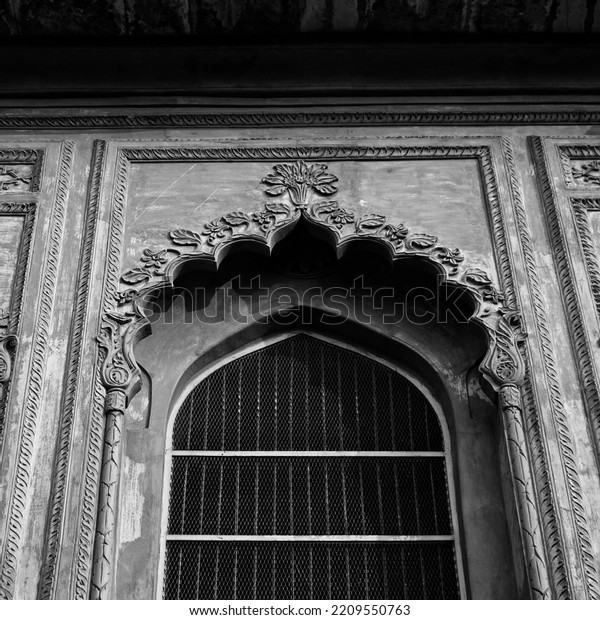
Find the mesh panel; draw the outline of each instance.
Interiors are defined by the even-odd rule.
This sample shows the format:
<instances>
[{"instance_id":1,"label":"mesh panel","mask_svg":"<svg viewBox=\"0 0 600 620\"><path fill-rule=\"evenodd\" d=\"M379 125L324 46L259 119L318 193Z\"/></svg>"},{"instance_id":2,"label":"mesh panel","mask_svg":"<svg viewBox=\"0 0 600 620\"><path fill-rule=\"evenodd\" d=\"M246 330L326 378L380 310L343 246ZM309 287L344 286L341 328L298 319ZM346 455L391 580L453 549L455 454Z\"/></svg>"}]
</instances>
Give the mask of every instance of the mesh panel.
<instances>
[{"instance_id":1,"label":"mesh panel","mask_svg":"<svg viewBox=\"0 0 600 620\"><path fill-rule=\"evenodd\" d=\"M391 369L355 353L310 337L300 335L246 355L218 369L192 390L181 407L174 425L173 448L179 450L280 450L443 451L443 439L438 419L425 397L406 379Z\"/></svg>"},{"instance_id":2,"label":"mesh panel","mask_svg":"<svg viewBox=\"0 0 600 620\"><path fill-rule=\"evenodd\" d=\"M175 456L173 460L171 483L171 501L168 534L205 535L212 534L239 535L451 535L444 457L389 458L331 457L245 457L241 458L223 457Z\"/></svg>"},{"instance_id":3,"label":"mesh panel","mask_svg":"<svg viewBox=\"0 0 600 620\"><path fill-rule=\"evenodd\" d=\"M183 599L408 599L459 598L441 426L428 401L410 382L387 367L352 352L306 336L297 336L239 358L214 372L192 390L178 412L173 431L174 451L236 451L237 455L176 454L172 455L171 491L166 548L164 598ZM449 540L393 540L394 536L439 536ZM283 540L242 540L254 536L290 537ZM214 537L181 541L181 537ZM360 540L367 536L379 536L380 540ZM422 454L397 456L398 451ZM327 540L332 536L354 538ZM327 450L339 455L318 454ZM316 536L324 539L293 539Z\"/></svg>"},{"instance_id":4,"label":"mesh panel","mask_svg":"<svg viewBox=\"0 0 600 620\"><path fill-rule=\"evenodd\" d=\"M459 595L453 547L452 542L379 544L369 543L328 543L316 544L292 542L280 543L168 541L166 559L166 579L163 598L170 599L356 599L360 600L383 599L458 599Z\"/></svg>"}]
</instances>

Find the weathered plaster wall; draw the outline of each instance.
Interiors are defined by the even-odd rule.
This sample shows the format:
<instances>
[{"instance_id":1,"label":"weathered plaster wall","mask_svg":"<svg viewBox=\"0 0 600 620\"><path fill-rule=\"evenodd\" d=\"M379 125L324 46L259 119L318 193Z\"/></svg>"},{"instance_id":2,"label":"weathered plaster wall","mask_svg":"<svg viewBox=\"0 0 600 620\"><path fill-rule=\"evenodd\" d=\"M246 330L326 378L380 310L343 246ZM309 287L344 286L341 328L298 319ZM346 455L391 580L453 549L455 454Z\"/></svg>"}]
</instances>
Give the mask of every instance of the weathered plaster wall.
<instances>
[{"instance_id":1,"label":"weathered plaster wall","mask_svg":"<svg viewBox=\"0 0 600 620\"><path fill-rule=\"evenodd\" d=\"M437 236L441 244L461 249L464 264L486 271L510 304L520 307L528 337L523 353L527 373L523 389L523 451L530 457L531 497L540 514L537 548L548 571L549 597L600 598L600 447L598 251L594 236L600 199L598 130L592 125L560 126L560 117L545 116L545 124L504 124L460 125L460 114L446 123L426 124L418 119L401 128L384 120L388 107L370 125L368 113L351 127L343 121L314 123L287 110L280 124L248 127L232 116L219 127L203 127L196 121L135 129L122 119L96 129L84 116L72 121L75 131L40 121L34 133L22 127L33 120L5 120L0 138L0 160L8 184L0 187L0 256L8 257L0 269L0 308L9 308L10 318L0 320L0 353L13 369L1 376L6 410L0 457L0 593L3 597L84 598L89 597L104 433L104 398L96 339L104 312L114 312L129 289L139 287L161 267L160 257L144 261L144 250L193 250L172 243L168 231L180 229L202 232L204 224L234 211L255 212L268 200L262 180L278 162L309 159L321 162L338 178L335 200L356 217L375 212L412 230ZM113 472L123 500L113 508L120 540L115 556L101 559L111 571L108 596L150 596L156 554L130 550L155 545L157 539L140 544L145 516L160 513L162 440L157 429L129 428L124 435L123 467ZM169 398L150 392L155 385L145 376L142 392L133 399L127 420L142 426L152 394L151 415L168 416ZM157 362L161 347L151 351L151 339L139 344L140 359ZM22 252L24 232L30 211L36 211L29 252ZM138 459L147 431L152 437L154 462ZM142 280L120 278L133 268Z\"/></svg>"}]
</instances>

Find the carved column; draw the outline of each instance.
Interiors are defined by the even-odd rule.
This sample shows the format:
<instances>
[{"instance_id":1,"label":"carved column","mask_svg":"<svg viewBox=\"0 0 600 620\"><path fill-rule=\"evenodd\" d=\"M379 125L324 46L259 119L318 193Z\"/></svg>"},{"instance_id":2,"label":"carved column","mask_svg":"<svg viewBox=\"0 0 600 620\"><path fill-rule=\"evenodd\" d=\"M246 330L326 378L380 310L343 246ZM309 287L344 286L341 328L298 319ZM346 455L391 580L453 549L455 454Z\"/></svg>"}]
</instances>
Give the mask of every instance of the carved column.
<instances>
[{"instance_id":1,"label":"carved column","mask_svg":"<svg viewBox=\"0 0 600 620\"><path fill-rule=\"evenodd\" d=\"M131 357L124 349L124 344L127 340L124 334L133 317L129 315L110 314L104 319L98 340L100 348L106 353L102 369L102 380L106 390L104 443L99 491L90 598L94 600L104 600L109 598L112 572L116 547L116 539L118 496L123 443L124 414L129 401L139 386L139 370Z\"/></svg>"},{"instance_id":2,"label":"carved column","mask_svg":"<svg viewBox=\"0 0 600 620\"><path fill-rule=\"evenodd\" d=\"M520 331L520 323L516 314L512 313L500 319L487 355L481 365L481 370L499 394L499 410L502 416L512 477L512 483L520 526L523 549L532 597L536 599L551 599L552 595L544 544L540 523L533 476L531 468L526 435L523 423L523 410L520 386L523 380L523 364L518 348L518 341L525 336Z\"/></svg>"},{"instance_id":3,"label":"carved column","mask_svg":"<svg viewBox=\"0 0 600 620\"><path fill-rule=\"evenodd\" d=\"M116 534L116 523L119 477L122 454L122 442L123 422L126 405L126 394L121 390L116 389L106 393L105 410L105 428L101 476L99 490L93 570L90 598L96 600L100 600L108 598L111 570L115 550Z\"/></svg>"},{"instance_id":4,"label":"carved column","mask_svg":"<svg viewBox=\"0 0 600 620\"><path fill-rule=\"evenodd\" d=\"M525 431L523 427L523 414L520 389L516 384L508 383L501 386L499 393L499 405L503 418L512 473L512 479L516 497L523 545L532 594L535 599L551 599L551 592L547 566L544 551L544 543L538 518L538 511L532 473L530 468Z\"/></svg>"}]
</instances>

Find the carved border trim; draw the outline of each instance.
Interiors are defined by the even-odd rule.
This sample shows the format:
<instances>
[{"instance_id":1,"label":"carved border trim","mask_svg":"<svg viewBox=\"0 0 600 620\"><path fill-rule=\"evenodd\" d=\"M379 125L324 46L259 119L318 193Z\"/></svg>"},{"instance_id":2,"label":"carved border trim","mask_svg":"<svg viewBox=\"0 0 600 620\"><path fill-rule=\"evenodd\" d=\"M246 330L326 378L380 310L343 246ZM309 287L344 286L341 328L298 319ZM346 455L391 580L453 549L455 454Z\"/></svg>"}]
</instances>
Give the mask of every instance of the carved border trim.
<instances>
[{"instance_id":1,"label":"carved border trim","mask_svg":"<svg viewBox=\"0 0 600 620\"><path fill-rule=\"evenodd\" d=\"M543 142L540 137L530 137L529 139L542 196L547 215L546 222L553 250L553 255L563 294L563 298L567 312L569 331L573 343L583 385L587 416L595 439L596 456L600 455L600 401L591 354L582 317L580 303L574 284L573 268L567 250L567 243L563 226L558 210L556 195L549 173L549 164ZM583 496L568 419L563 411L557 412L561 415L556 418L558 439L561 446L561 456L570 491L569 499L574 519L575 531L579 540L584 581L589 598L600 599L600 582L592 548L585 509L583 503Z\"/></svg>"},{"instance_id":2,"label":"carved border trim","mask_svg":"<svg viewBox=\"0 0 600 620\"><path fill-rule=\"evenodd\" d=\"M523 391L525 421L528 443L521 448L532 453L530 461L533 467L539 507L544 534L543 539L550 566L554 596L558 599L571 599L571 586L565 561L564 544L554 501L554 492L548 468L547 451L547 438L539 417L540 404L531 379L531 358L530 347L534 346L534 342L539 342L544 362L544 373L548 387L549 398L553 419L559 417L566 418L555 356L548 326L547 313L527 220L521 184L518 177L514 158L512 142L509 138L502 138L501 142L505 165L508 175L510 189L520 244L523 254L535 325L539 338L529 338L525 350L525 364L526 370Z\"/></svg>"},{"instance_id":3,"label":"carved border trim","mask_svg":"<svg viewBox=\"0 0 600 620\"><path fill-rule=\"evenodd\" d=\"M600 124L600 113L595 111L558 111L552 112L520 111L408 112L351 110L347 111L275 111L271 112L257 111L231 112L192 112L187 114L163 112L140 114L133 111L126 114L63 115L59 114L5 115L0 116L0 128L15 129L53 129L156 128L262 127L321 126L448 125L509 125L556 124L563 125Z\"/></svg>"},{"instance_id":4,"label":"carved border trim","mask_svg":"<svg viewBox=\"0 0 600 620\"><path fill-rule=\"evenodd\" d=\"M45 558L38 591L38 598L44 600L55 598L55 580L62 532L72 437L72 429L75 409L78 393L78 381L82 364L81 354L85 327L85 318L89 300L90 278L93 253L99 210L99 200L106 148L106 141L99 140L94 142L92 157L92 170L89 182L84 219L84 232L81 244L74 315L69 339L66 383L61 402L58 445L54 467L48 529L46 539Z\"/></svg>"},{"instance_id":5,"label":"carved border trim","mask_svg":"<svg viewBox=\"0 0 600 620\"><path fill-rule=\"evenodd\" d=\"M36 203L0 203L0 214L23 215L24 220L21 232L11 296L11 303L8 312L8 322L5 333L0 334L0 341L4 341L0 355L5 354L14 359L14 353L5 350L7 340L11 339L15 345L18 338L24 288L28 273L32 237L35 223ZM6 408L8 401L12 376L10 371L2 382L2 393L0 397L0 443L3 439L3 430Z\"/></svg>"},{"instance_id":6,"label":"carved border trim","mask_svg":"<svg viewBox=\"0 0 600 620\"><path fill-rule=\"evenodd\" d=\"M159 146L147 147L123 147L122 152L129 162L135 163L168 161L173 162L232 161L259 161L332 160L340 161L361 159L376 160L397 160L431 158L450 159L474 158L483 160L484 179L491 182L493 171L489 146L451 145L446 146L430 145L391 146L369 145L346 146L330 145L306 147L298 146L276 146L254 147L250 146L226 147L195 147L174 145L170 147ZM492 194L497 199L497 186L492 186Z\"/></svg>"},{"instance_id":7,"label":"carved border trim","mask_svg":"<svg viewBox=\"0 0 600 620\"><path fill-rule=\"evenodd\" d=\"M173 148L124 148L118 151L118 160L112 208L111 240L109 246L109 268L104 288L103 315L108 316L112 313L113 305L111 298L116 292L119 277L114 272L114 265L119 266L123 231L123 218L129 161L148 161L249 160L337 159L343 159L468 158L478 158L482 169L491 216L493 232L499 245L499 261L501 276L513 289L510 257L506 243L506 233L499 202L499 195L490 148L486 146L433 146L375 147L271 148L184 148L177 146ZM104 389L100 383L100 365L106 364L106 348L100 347L94 390L94 411L100 411L99 427L103 424L102 411L104 404ZM98 451L87 463L86 482L98 474ZM82 562L84 554L79 554L77 572L81 575L89 575L89 564ZM82 521L82 531L89 531L89 511ZM513 410L514 402L507 395L505 413ZM102 438L95 434L91 441L97 445ZM545 596L543 589L537 595ZM96 515L91 515L92 524ZM539 560L544 561L540 555Z\"/></svg>"},{"instance_id":8,"label":"carved border trim","mask_svg":"<svg viewBox=\"0 0 600 620\"><path fill-rule=\"evenodd\" d=\"M598 319L600 320L600 265L594 245L592 232L589 220L586 214L590 211L600 211L600 199L588 198L571 198L570 202L574 215L577 230L583 252L584 258Z\"/></svg>"},{"instance_id":9,"label":"carved border trim","mask_svg":"<svg viewBox=\"0 0 600 620\"><path fill-rule=\"evenodd\" d=\"M16 473L8 513L8 526L0 566L0 598L8 599L12 598L24 517L28 500L28 493L32 464L31 460L34 452L37 418L41 404L41 395L45 374L45 365L50 329L50 322L58 275L58 266L65 220L65 212L73 159L74 142L64 141L61 147L57 187L50 223L48 244L45 253L43 263L44 267L36 311L35 328L28 374L29 379L24 397L24 407L18 441Z\"/></svg>"},{"instance_id":10,"label":"carved border trim","mask_svg":"<svg viewBox=\"0 0 600 620\"><path fill-rule=\"evenodd\" d=\"M105 421L104 410L105 390L102 383L101 370L105 355L100 347L96 355L92 392L92 409L86 453L87 457L84 476L84 490L81 521L76 544L76 564L74 590L75 598L81 600L88 599L90 594L90 583L96 525L98 495L103 452ZM124 214L126 202L129 162L122 150L118 150L114 184L111 204L107 258L107 267L102 287L101 300L102 313L109 313L115 306L115 295L118 284L124 229Z\"/></svg>"}]
</instances>

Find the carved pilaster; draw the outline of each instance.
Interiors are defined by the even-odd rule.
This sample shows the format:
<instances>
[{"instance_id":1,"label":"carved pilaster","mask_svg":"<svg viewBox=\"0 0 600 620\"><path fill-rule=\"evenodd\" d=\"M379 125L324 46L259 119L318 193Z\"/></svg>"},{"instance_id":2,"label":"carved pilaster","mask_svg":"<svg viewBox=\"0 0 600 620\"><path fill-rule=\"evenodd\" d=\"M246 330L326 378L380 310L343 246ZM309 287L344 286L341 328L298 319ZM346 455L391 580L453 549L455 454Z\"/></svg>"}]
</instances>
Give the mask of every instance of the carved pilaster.
<instances>
[{"instance_id":1,"label":"carved pilaster","mask_svg":"<svg viewBox=\"0 0 600 620\"><path fill-rule=\"evenodd\" d=\"M131 315L108 314L104 319L98 339L100 348L105 354L102 370L102 381L106 390L105 403L105 427L96 526L90 598L96 600L109 599L112 568L115 552L119 480L123 446L122 442L124 414L129 401L138 388L140 379L139 369L123 345L128 341L125 333L133 318Z\"/></svg>"},{"instance_id":2,"label":"carved pilaster","mask_svg":"<svg viewBox=\"0 0 600 620\"><path fill-rule=\"evenodd\" d=\"M519 315L512 311L508 311L500 318L496 330L492 334L492 342L487 354L480 367L482 372L498 392L499 398L499 409L502 416L513 483L513 487L520 527L525 561L533 599L548 599L552 597L549 573L537 503L535 486L524 423L522 400L520 387L524 377L524 366L518 347L525 335L521 330Z\"/></svg>"},{"instance_id":3,"label":"carved pilaster","mask_svg":"<svg viewBox=\"0 0 600 620\"><path fill-rule=\"evenodd\" d=\"M108 599L111 571L115 548L117 519L116 521L118 494L119 476L122 453L122 436L126 397L124 392L117 390L106 393L106 416L102 465L99 491L93 571L90 598L96 600Z\"/></svg>"},{"instance_id":4,"label":"carved pilaster","mask_svg":"<svg viewBox=\"0 0 600 620\"><path fill-rule=\"evenodd\" d=\"M525 430L523 424L523 412L520 389L516 384L504 384L499 390L499 407L502 414L506 437L519 518L524 552L531 589L532 597L536 599L551 599L550 581L544 550L544 542L539 521L533 477L531 471Z\"/></svg>"}]
</instances>

